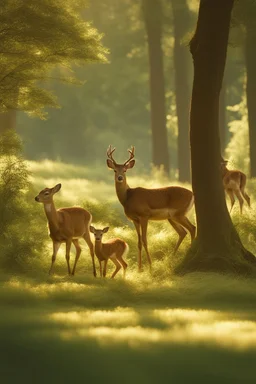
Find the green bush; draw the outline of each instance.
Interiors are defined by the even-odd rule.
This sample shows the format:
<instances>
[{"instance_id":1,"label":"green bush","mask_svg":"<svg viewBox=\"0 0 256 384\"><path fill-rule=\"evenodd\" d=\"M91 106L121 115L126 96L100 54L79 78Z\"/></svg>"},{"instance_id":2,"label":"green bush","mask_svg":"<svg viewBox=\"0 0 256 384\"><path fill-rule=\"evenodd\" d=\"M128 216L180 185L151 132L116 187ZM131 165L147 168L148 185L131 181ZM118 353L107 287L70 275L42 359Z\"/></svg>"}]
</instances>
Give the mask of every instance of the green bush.
<instances>
[{"instance_id":1,"label":"green bush","mask_svg":"<svg viewBox=\"0 0 256 384\"><path fill-rule=\"evenodd\" d=\"M10 271L26 271L31 265L31 259L38 256L42 248L46 234L41 225L38 225L38 212L33 202L30 190L29 177L29 173L24 160L21 155L22 147L21 142L17 135L13 131L9 131L0 136L0 233L0 252L1 256L0 263L0 268Z\"/></svg>"}]
</instances>

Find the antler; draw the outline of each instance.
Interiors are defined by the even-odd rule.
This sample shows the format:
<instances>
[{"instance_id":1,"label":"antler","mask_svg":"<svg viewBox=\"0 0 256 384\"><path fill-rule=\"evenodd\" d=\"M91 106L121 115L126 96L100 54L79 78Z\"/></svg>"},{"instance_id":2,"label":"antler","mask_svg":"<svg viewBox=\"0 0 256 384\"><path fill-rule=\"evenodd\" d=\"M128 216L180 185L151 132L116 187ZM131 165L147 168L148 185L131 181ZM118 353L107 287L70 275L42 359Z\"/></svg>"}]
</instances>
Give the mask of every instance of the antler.
<instances>
[{"instance_id":1,"label":"antler","mask_svg":"<svg viewBox=\"0 0 256 384\"><path fill-rule=\"evenodd\" d=\"M110 144L107 150L107 157L112 161L115 166L116 164L116 163L112 155L116 148L114 146L113 150L111 145Z\"/></svg>"},{"instance_id":2,"label":"antler","mask_svg":"<svg viewBox=\"0 0 256 384\"><path fill-rule=\"evenodd\" d=\"M126 165L134 158L134 154L135 148L133 145L130 150L129 148L128 151L130 154L130 155L129 159L125 161L124 165Z\"/></svg>"}]
</instances>

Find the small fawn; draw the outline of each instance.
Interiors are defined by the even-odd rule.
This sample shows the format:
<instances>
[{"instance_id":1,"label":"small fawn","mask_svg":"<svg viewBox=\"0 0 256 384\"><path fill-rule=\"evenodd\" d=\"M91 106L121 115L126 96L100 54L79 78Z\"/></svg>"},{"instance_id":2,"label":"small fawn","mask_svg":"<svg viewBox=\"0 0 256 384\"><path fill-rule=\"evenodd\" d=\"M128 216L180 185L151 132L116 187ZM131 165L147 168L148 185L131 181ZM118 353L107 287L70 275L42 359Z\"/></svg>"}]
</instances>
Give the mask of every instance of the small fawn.
<instances>
[{"instance_id":1,"label":"small fawn","mask_svg":"<svg viewBox=\"0 0 256 384\"><path fill-rule=\"evenodd\" d=\"M68 270L68 273L74 275L77 263L81 253L81 249L78 239L82 237L86 242L90 250L92 260L94 277L96 274L96 270L95 265L93 244L90 237L89 228L92 219L92 215L87 211L80 207L73 207L56 209L53 200L53 196L61 189L61 184L58 184L52 188L44 188L35 198L35 200L44 204L44 208L47 219L51 237L53 244L53 251L51 267L48 274L52 274L53 267L59 248L62 243L66 243L66 258ZM70 266L70 250L72 242L76 249L76 256L72 272Z\"/></svg>"},{"instance_id":2,"label":"small fawn","mask_svg":"<svg viewBox=\"0 0 256 384\"><path fill-rule=\"evenodd\" d=\"M109 259L115 264L116 268L111 277L113 279L123 266L123 276L124 278L128 264L124 261L123 256L126 255L129 249L128 244L124 241L118 238L114 238L109 240L104 244L102 241L103 234L108 232L109 228L110 227L106 227L102 229L96 229L92 226L90 226L90 231L94 234L95 238L95 253L99 261L100 267L100 275L102 278L102 262L104 262L103 273L103 277L107 276L106 275L107 264Z\"/></svg>"}]
</instances>

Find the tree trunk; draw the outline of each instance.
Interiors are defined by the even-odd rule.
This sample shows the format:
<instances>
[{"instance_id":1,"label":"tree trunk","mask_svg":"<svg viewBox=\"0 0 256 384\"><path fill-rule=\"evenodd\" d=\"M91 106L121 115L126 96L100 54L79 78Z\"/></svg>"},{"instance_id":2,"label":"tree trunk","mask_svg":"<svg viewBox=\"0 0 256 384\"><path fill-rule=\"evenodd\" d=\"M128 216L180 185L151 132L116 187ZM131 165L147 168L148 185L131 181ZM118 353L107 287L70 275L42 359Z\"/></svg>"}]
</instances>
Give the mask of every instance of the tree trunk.
<instances>
[{"instance_id":1,"label":"tree trunk","mask_svg":"<svg viewBox=\"0 0 256 384\"><path fill-rule=\"evenodd\" d=\"M227 130L226 111L226 83L224 80L223 82L220 94L219 111L219 128L220 134L221 152L223 156L224 154L227 143Z\"/></svg>"},{"instance_id":2,"label":"tree trunk","mask_svg":"<svg viewBox=\"0 0 256 384\"><path fill-rule=\"evenodd\" d=\"M0 115L0 135L4 132L10 129L15 129L16 127L16 111L14 110L9 110L8 112L2 113Z\"/></svg>"},{"instance_id":3,"label":"tree trunk","mask_svg":"<svg viewBox=\"0 0 256 384\"><path fill-rule=\"evenodd\" d=\"M246 92L247 100L248 115L249 133L250 172L250 177L256 177L256 152L255 148L256 140L256 110L255 106L256 90L256 75L255 71L256 65L255 40L256 34L253 27L247 27L246 30L245 55L245 61L247 76Z\"/></svg>"},{"instance_id":4,"label":"tree trunk","mask_svg":"<svg viewBox=\"0 0 256 384\"><path fill-rule=\"evenodd\" d=\"M162 31L162 19L161 0L142 0L142 6L146 29L147 33L150 71L150 88L151 110L152 147L153 151L153 164L156 166L163 166L166 173L169 174L169 163L168 144L166 124L165 92L163 58L163 54L161 45Z\"/></svg>"},{"instance_id":5,"label":"tree trunk","mask_svg":"<svg viewBox=\"0 0 256 384\"><path fill-rule=\"evenodd\" d=\"M186 0L171 0L173 14L174 36L175 40L174 45L174 53L173 51L174 59L175 83L176 107L178 126L178 159L179 181L183 182L190 181L190 155L189 132L189 114L191 93L189 83L189 53L187 47L181 42L186 32L187 32L190 18Z\"/></svg>"},{"instance_id":6,"label":"tree trunk","mask_svg":"<svg viewBox=\"0 0 256 384\"><path fill-rule=\"evenodd\" d=\"M190 251L186 256L182 264L177 268L177 272L204 271L211 271L245 273L249 273L252 268L251 264L256 262L256 258L244 248L238 235L233 225L227 209L221 177L220 161L221 157L219 127L219 98L225 65L231 13L234 0L201 0L197 26L195 34L190 43L190 47L194 64L194 79L190 120L191 128L190 132L192 173L192 185L195 198L195 206L197 221L197 237Z\"/></svg>"}]
</instances>

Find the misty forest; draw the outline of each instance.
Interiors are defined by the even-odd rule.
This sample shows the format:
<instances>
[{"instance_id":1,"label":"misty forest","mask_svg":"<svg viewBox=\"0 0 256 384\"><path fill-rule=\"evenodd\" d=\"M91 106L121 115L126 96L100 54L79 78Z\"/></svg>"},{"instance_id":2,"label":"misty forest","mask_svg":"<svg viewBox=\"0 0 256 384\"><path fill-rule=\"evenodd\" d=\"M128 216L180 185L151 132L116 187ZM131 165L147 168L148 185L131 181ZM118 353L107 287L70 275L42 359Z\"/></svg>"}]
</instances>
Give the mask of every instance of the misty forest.
<instances>
[{"instance_id":1,"label":"misty forest","mask_svg":"<svg viewBox=\"0 0 256 384\"><path fill-rule=\"evenodd\" d=\"M1 354L0 363L1 380L4 384L29 383L139 383L143 384L166 383L256 383L256 155L256 0L1 0L0 9L0 323Z\"/></svg>"}]
</instances>

